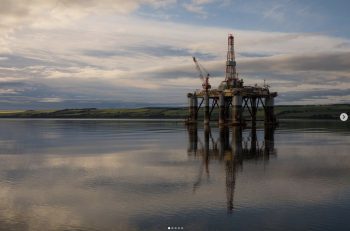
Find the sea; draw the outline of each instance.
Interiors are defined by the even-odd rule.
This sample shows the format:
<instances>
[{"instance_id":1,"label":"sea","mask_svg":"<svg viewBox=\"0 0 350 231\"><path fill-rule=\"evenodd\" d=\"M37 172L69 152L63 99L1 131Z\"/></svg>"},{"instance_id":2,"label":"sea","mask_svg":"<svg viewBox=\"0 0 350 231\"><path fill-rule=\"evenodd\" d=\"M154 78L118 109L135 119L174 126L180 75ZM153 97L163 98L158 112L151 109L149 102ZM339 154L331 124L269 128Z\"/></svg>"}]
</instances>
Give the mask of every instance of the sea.
<instances>
[{"instance_id":1,"label":"sea","mask_svg":"<svg viewBox=\"0 0 350 231\"><path fill-rule=\"evenodd\" d=\"M82 231L111 230L123 231L152 230L215 230L350 230L350 122L310 120L281 120L278 127L265 127L259 124L255 127L219 127L214 121L209 127L202 124L187 126L181 121L173 120L23 119L0 119L0 230L8 231L15 230L78 230Z\"/></svg>"}]
</instances>

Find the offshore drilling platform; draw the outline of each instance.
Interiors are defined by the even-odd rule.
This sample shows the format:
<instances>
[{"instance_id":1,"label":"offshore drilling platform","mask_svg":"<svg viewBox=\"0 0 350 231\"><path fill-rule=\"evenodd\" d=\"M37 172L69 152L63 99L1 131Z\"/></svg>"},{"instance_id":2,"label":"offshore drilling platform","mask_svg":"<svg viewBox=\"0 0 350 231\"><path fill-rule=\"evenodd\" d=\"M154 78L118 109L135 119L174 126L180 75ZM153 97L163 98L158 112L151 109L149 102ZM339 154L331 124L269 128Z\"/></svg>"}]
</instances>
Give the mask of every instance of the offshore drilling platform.
<instances>
[{"instance_id":1,"label":"offshore drilling platform","mask_svg":"<svg viewBox=\"0 0 350 231\"><path fill-rule=\"evenodd\" d=\"M213 112L215 108L219 109L218 123L221 125L230 124L236 126L244 126L249 121L251 121L252 126L256 126L257 117L257 111L260 104L264 111L264 121L265 125L275 125L277 122L274 113L274 99L277 95L277 92L270 92L269 86L264 83L264 86L244 86L243 79L239 79L236 69L235 53L234 48L234 36L229 33L228 40L228 46L226 66L226 76L217 89L212 89L209 80L209 74L201 64L193 57L195 64L202 82L202 89L194 91L193 93L188 93L189 107L189 115L187 119L187 123L197 123L198 119L198 112L204 103L204 124L207 125L211 122ZM250 118L244 118L243 115L246 109L248 112Z\"/></svg>"}]
</instances>

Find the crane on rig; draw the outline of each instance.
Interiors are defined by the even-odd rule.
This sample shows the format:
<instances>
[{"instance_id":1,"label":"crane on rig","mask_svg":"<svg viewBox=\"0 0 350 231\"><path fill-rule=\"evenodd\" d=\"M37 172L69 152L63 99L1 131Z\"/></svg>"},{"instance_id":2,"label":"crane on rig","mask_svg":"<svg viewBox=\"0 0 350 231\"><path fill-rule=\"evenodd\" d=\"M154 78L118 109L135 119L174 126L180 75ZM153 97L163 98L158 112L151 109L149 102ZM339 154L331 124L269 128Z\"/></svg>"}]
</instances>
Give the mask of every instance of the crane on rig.
<instances>
[{"instance_id":1,"label":"crane on rig","mask_svg":"<svg viewBox=\"0 0 350 231\"><path fill-rule=\"evenodd\" d=\"M210 82L209 84L209 79L210 75L203 66L199 63L195 57L193 57L193 60L195 64L196 68L199 73L199 76L202 82L202 86L205 91L208 91L211 87Z\"/></svg>"}]
</instances>

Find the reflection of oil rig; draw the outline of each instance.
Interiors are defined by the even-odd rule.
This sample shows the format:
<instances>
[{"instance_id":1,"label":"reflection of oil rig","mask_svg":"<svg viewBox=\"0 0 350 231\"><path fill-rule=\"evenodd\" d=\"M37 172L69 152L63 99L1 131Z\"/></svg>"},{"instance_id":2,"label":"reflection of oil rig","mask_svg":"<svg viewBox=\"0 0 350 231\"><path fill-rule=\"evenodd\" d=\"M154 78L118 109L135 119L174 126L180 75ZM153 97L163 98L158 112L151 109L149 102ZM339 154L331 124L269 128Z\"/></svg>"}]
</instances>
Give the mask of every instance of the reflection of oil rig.
<instances>
[{"instance_id":1,"label":"reflection of oil rig","mask_svg":"<svg viewBox=\"0 0 350 231\"><path fill-rule=\"evenodd\" d=\"M234 125L245 125L245 120L243 117L243 113L247 108L253 125L255 126L257 110L260 103L264 110L265 124L276 124L276 119L274 115L274 99L277 95L277 92L269 92L269 86L264 83L264 86L260 87L256 85L254 86L243 86L243 80L238 78L238 74L236 71L236 65L234 47L234 38L231 33L228 37L228 47L226 67L226 77L217 89L211 89L211 86L209 82L209 74L201 64L193 57L197 70L202 81L202 89L188 94L189 106L189 115L187 121L189 123L196 123L198 119L198 112L204 102L204 124L208 124L212 117L212 113L215 108L219 108L219 124L225 124L230 122ZM200 102L198 106L198 98ZM230 117L230 110L231 112L231 120Z\"/></svg>"},{"instance_id":2,"label":"reflection of oil rig","mask_svg":"<svg viewBox=\"0 0 350 231\"><path fill-rule=\"evenodd\" d=\"M203 162L201 166L199 177L195 182L193 188L194 192L201 185L203 170L205 169L207 175L209 176L209 164L210 160L218 160L225 163L226 179L226 185L227 207L229 214L233 211L234 205L233 207L234 192L236 180L236 172L238 168L243 166L243 162L251 160L260 161L264 162L269 160L269 157L276 155L276 151L274 147L274 127L265 127L264 132L264 140L262 141L257 139L257 132L255 127L252 127L249 137L243 137L242 127L234 127L232 131L232 137L230 143L230 134L229 127L225 126L220 127L219 137L216 141L211 134L211 130L209 126L204 126L204 144L198 137L198 130L196 125L193 125L188 127L188 134L189 138L188 149L188 155L202 158Z\"/></svg>"}]
</instances>

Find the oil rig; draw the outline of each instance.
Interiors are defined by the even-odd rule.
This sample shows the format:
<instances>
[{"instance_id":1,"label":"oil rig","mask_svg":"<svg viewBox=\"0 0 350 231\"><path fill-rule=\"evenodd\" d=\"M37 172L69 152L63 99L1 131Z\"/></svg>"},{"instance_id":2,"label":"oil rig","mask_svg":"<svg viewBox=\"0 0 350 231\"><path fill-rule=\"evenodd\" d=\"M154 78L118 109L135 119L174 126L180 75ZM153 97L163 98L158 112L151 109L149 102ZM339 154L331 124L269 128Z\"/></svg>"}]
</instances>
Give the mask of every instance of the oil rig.
<instances>
[{"instance_id":1,"label":"oil rig","mask_svg":"<svg viewBox=\"0 0 350 231\"><path fill-rule=\"evenodd\" d=\"M221 125L227 125L242 126L246 125L247 121L251 121L252 126L256 126L257 117L257 111L260 104L264 111L264 121L265 125L274 125L278 123L274 114L274 99L277 95L277 92L270 92L269 86L264 83L264 86L244 86L243 79L239 79L236 69L235 53L234 48L234 36L230 33L228 36L228 46L226 66L226 75L225 80L221 82L217 89L212 89L209 80L210 75L203 66L199 63L194 56L193 59L200 78L202 81L202 89L187 94L189 105L189 115L186 121L188 124L197 123L199 111L204 103L204 124L208 125L212 118L212 114L215 108L219 109L218 123ZM245 111L248 111L249 117L244 119L243 115Z\"/></svg>"}]
</instances>

